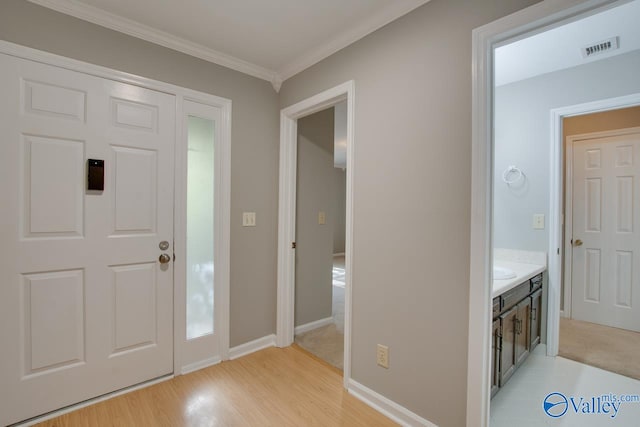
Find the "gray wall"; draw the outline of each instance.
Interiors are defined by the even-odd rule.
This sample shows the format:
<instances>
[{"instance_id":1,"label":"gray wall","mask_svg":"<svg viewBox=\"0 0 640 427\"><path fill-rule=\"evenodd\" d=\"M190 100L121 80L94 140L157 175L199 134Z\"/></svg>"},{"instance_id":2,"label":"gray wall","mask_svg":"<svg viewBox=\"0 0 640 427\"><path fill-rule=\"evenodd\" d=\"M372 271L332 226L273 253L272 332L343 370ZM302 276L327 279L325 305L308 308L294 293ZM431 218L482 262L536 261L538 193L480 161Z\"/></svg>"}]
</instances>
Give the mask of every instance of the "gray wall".
<instances>
[{"instance_id":1,"label":"gray wall","mask_svg":"<svg viewBox=\"0 0 640 427\"><path fill-rule=\"evenodd\" d=\"M531 4L534 0L433 0L428 3L286 81L281 90L281 106L285 107L348 80L355 79L355 130L354 205L352 378L440 426L460 426L465 425L469 286L471 127L471 30ZM376 367L376 347L378 343L389 345L390 369Z\"/></svg>"},{"instance_id":2,"label":"gray wall","mask_svg":"<svg viewBox=\"0 0 640 427\"><path fill-rule=\"evenodd\" d=\"M550 110L556 108L640 92L640 50L627 54L497 87L495 95L495 151L494 188L494 247L541 251L548 251L549 233L548 225L549 221L550 127ZM526 175L525 186L515 189L509 188L502 180L502 173L510 165L517 165ZM545 217L545 230L536 230L532 228L533 213L543 213Z\"/></svg>"},{"instance_id":3,"label":"gray wall","mask_svg":"<svg viewBox=\"0 0 640 427\"><path fill-rule=\"evenodd\" d=\"M228 98L233 102L232 120L231 257L231 298L230 317L231 347L275 332L276 296L277 202L279 118L278 96L269 83L202 60L64 15L22 0L3 0L0 4L0 39L165 82ZM253 211L257 213L257 227L241 228L241 211Z\"/></svg>"},{"instance_id":4,"label":"gray wall","mask_svg":"<svg viewBox=\"0 0 640 427\"><path fill-rule=\"evenodd\" d=\"M345 253L346 220L346 172L339 168L334 168L333 175L334 180L333 199L333 253Z\"/></svg>"},{"instance_id":5,"label":"gray wall","mask_svg":"<svg viewBox=\"0 0 640 427\"><path fill-rule=\"evenodd\" d=\"M334 110L331 108L298 120L296 222L295 319L295 326L302 325L332 316L332 255L333 244L335 172L333 162L334 122ZM325 225L319 224L318 215L320 211L325 212Z\"/></svg>"}]
</instances>

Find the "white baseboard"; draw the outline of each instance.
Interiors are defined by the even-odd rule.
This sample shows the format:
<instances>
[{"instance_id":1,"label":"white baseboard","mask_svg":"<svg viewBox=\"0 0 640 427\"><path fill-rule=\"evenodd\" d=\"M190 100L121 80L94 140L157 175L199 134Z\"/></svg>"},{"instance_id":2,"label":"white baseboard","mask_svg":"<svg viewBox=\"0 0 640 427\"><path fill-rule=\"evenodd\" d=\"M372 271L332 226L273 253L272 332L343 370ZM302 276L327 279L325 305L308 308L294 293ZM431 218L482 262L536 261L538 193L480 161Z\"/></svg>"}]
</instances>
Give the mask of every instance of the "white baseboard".
<instances>
[{"instance_id":1,"label":"white baseboard","mask_svg":"<svg viewBox=\"0 0 640 427\"><path fill-rule=\"evenodd\" d=\"M333 253L333 257L341 256L345 256L345 252L342 252L338 253Z\"/></svg>"},{"instance_id":2,"label":"white baseboard","mask_svg":"<svg viewBox=\"0 0 640 427\"><path fill-rule=\"evenodd\" d=\"M276 334L272 334L267 336L248 342L232 348L229 351L229 359L233 360L260 350L271 347L275 347L276 343Z\"/></svg>"},{"instance_id":3,"label":"white baseboard","mask_svg":"<svg viewBox=\"0 0 640 427\"><path fill-rule=\"evenodd\" d=\"M409 427L417 426L432 427L437 427L436 425L412 412L400 405L359 383L349 378L348 387L348 392L357 398L401 425Z\"/></svg>"},{"instance_id":4,"label":"white baseboard","mask_svg":"<svg viewBox=\"0 0 640 427\"><path fill-rule=\"evenodd\" d=\"M303 325L297 326L294 329L294 334L298 335L314 329L316 329L333 323L333 317L329 317L322 319L308 323Z\"/></svg>"},{"instance_id":5,"label":"white baseboard","mask_svg":"<svg viewBox=\"0 0 640 427\"><path fill-rule=\"evenodd\" d=\"M221 362L221 357L217 356L200 361L189 364L182 367L180 371L182 375L190 373L195 371L201 369L214 365Z\"/></svg>"}]
</instances>

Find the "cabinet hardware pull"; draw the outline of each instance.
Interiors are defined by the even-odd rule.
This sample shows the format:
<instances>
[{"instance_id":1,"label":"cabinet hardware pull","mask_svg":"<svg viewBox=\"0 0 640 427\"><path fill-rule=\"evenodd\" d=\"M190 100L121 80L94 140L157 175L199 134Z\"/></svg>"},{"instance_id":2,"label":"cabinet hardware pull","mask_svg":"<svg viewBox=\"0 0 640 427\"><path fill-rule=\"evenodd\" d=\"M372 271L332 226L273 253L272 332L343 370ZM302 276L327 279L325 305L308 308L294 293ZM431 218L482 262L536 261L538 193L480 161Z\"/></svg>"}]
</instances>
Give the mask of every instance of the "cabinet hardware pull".
<instances>
[{"instance_id":1,"label":"cabinet hardware pull","mask_svg":"<svg viewBox=\"0 0 640 427\"><path fill-rule=\"evenodd\" d=\"M533 322L534 321L536 320L537 310L536 308L532 308L531 314L531 318Z\"/></svg>"}]
</instances>

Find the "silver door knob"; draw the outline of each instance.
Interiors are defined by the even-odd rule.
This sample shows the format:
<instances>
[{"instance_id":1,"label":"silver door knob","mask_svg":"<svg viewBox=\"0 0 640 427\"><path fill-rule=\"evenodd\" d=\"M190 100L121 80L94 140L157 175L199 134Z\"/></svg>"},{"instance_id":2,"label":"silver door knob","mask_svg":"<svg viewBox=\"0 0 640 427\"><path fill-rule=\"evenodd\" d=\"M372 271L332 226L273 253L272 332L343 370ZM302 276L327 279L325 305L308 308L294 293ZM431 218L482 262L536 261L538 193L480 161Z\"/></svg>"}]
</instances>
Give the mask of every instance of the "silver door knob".
<instances>
[{"instance_id":1,"label":"silver door knob","mask_svg":"<svg viewBox=\"0 0 640 427\"><path fill-rule=\"evenodd\" d=\"M160 255L158 261L162 264L170 263L171 259L170 255L164 253Z\"/></svg>"}]
</instances>

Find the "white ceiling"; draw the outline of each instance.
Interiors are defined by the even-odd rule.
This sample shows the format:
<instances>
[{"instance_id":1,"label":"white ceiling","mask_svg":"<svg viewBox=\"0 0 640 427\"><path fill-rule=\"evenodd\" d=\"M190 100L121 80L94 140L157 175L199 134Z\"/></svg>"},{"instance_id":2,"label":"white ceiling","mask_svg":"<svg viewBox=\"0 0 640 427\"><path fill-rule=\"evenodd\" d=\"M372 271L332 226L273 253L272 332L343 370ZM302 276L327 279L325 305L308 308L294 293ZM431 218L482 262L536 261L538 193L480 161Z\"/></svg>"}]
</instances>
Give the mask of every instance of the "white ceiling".
<instances>
[{"instance_id":1,"label":"white ceiling","mask_svg":"<svg viewBox=\"0 0 640 427\"><path fill-rule=\"evenodd\" d=\"M29 0L34 3L171 48L271 81L278 91L281 82L430 0L175 0L171 1L145 0Z\"/></svg>"},{"instance_id":2,"label":"white ceiling","mask_svg":"<svg viewBox=\"0 0 640 427\"><path fill-rule=\"evenodd\" d=\"M640 0L636 0L631 2L585 18L515 42L495 49L495 82L497 86L522 80L542 74L577 66L640 49ZM618 50L595 55L584 59L580 49L615 36L619 36L620 46Z\"/></svg>"}]
</instances>

